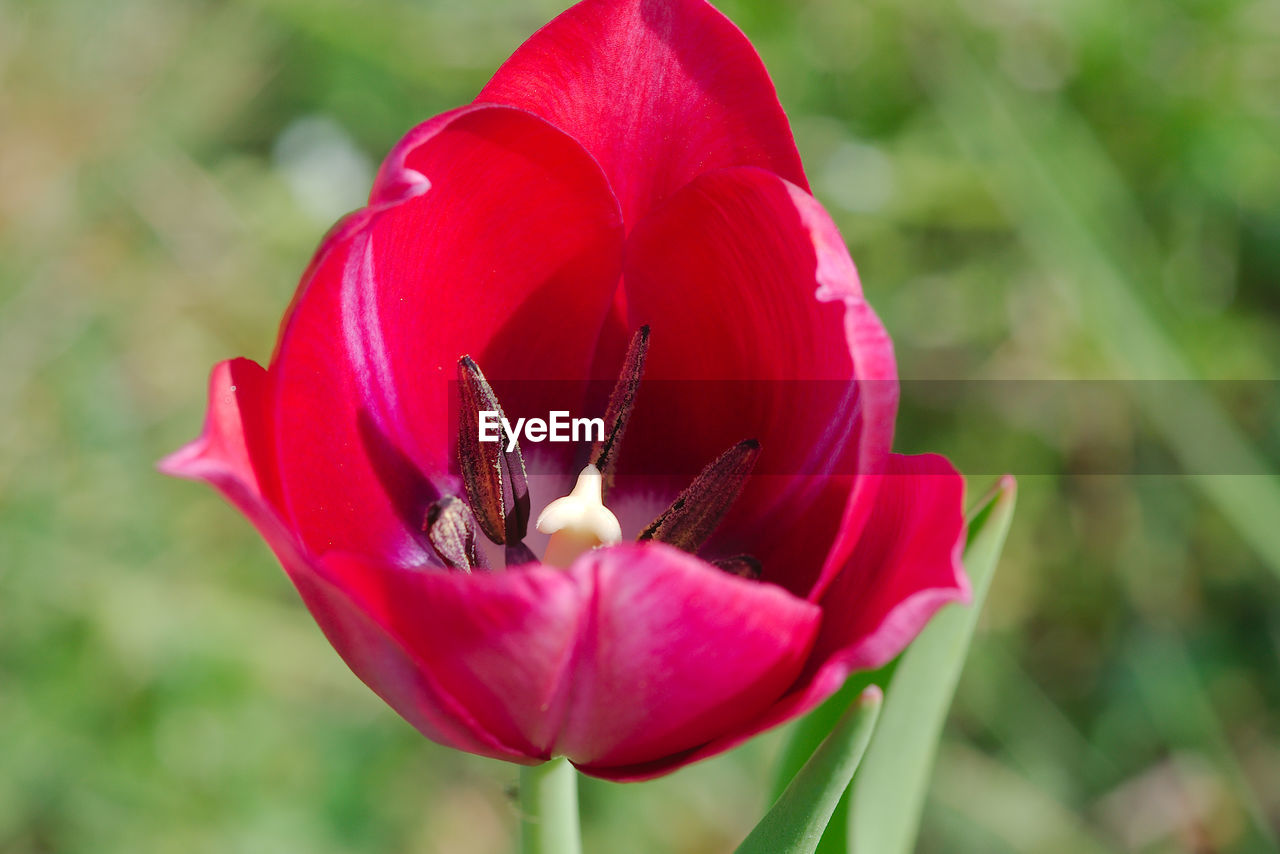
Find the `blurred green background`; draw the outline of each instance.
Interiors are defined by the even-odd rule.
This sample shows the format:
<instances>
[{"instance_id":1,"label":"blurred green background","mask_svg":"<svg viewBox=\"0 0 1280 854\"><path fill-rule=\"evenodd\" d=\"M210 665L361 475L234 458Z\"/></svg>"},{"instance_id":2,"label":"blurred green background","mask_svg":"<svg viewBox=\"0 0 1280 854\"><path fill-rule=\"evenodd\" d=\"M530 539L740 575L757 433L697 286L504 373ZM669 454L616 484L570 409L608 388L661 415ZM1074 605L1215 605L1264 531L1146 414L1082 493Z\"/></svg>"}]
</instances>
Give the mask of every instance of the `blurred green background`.
<instances>
[{"instance_id":1,"label":"blurred green background","mask_svg":"<svg viewBox=\"0 0 1280 854\"><path fill-rule=\"evenodd\" d=\"M378 160L413 123L468 100L524 37L564 7L553 0L207 0L0 0L0 852L41 852L508 852L514 835L513 768L444 750L421 739L360 684L331 651L254 531L209 489L160 477L152 463L199 430L208 367L233 354L268 359L279 317L319 236L340 213L359 204ZM871 299L894 334L904 378L1276 378L1280 357L1280 5L1270 0L726 0L720 5L754 40L774 76L814 185L848 239ZM924 821L920 852L1275 852L1280 814L1280 484L1275 477L1107 477L1080 473L1098 437L1125 436L1138 416L1176 464L1208 442L1241 460L1260 454L1208 400L1194 431L1156 406L1134 414L1091 409L1050 425L1009 412L1007 431L1036 450L1038 475L1020 477L1020 509L951 715ZM592 852L728 852L763 811L782 732L733 753L644 785L583 784L587 848ZM990 434L940 435L905 418L900 448L981 451Z\"/></svg>"}]
</instances>

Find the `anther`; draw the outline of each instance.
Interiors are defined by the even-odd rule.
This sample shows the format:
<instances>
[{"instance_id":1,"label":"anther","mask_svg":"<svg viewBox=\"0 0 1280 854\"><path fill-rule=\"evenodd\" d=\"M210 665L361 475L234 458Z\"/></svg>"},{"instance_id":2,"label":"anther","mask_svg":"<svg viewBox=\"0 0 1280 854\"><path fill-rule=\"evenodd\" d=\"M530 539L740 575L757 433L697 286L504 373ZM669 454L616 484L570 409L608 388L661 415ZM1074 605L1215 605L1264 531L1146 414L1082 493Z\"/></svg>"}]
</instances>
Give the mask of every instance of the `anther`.
<instances>
[{"instance_id":1,"label":"anther","mask_svg":"<svg viewBox=\"0 0 1280 854\"><path fill-rule=\"evenodd\" d=\"M710 537L740 493L759 456L760 446L758 440L748 439L735 445L706 467L663 513L656 518L638 537L639 541L652 540L669 544L695 554Z\"/></svg>"},{"instance_id":2,"label":"anther","mask_svg":"<svg viewBox=\"0 0 1280 854\"><path fill-rule=\"evenodd\" d=\"M526 535L530 511L530 501L526 471L518 444L509 452L505 442L481 443L479 437L479 414L481 410L497 411L500 418L505 417L495 394L477 364L468 356L463 356L458 363L458 371L461 403L459 417L458 454L466 492L480 528L491 541L498 544L519 543ZM511 497L511 509L507 511L507 501L504 491L504 480Z\"/></svg>"},{"instance_id":3,"label":"anther","mask_svg":"<svg viewBox=\"0 0 1280 854\"><path fill-rule=\"evenodd\" d=\"M508 568L537 562L537 558L529 547L522 541L506 543L504 556L505 564Z\"/></svg>"},{"instance_id":4,"label":"anther","mask_svg":"<svg viewBox=\"0 0 1280 854\"><path fill-rule=\"evenodd\" d=\"M603 439L594 444L590 461L603 474L602 494L606 495L612 486L619 447L628 421L634 407L642 376L650 338L650 327L644 324L636 331L630 342L619 377L608 402L604 419L607 431Z\"/></svg>"},{"instance_id":5,"label":"anther","mask_svg":"<svg viewBox=\"0 0 1280 854\"><path fill-rule=\"evenodd\" d=\"M762 575L762 566L759 560L749 554L743 554L712 561L714 566L732 575L757 581Z\"/></svg>"},{"instance_id":6,"label":"anther","mask_svg":"<svg viewBox=\"0 0 1280 854\"><path fill-rule=\"evenodd\" d=\"M432 546L446 566L468 572L481 566L476 546L475 521L472 512L465 502L455 496L445 496L429 506L423 527Z\"/></svg>"}]
</instances>

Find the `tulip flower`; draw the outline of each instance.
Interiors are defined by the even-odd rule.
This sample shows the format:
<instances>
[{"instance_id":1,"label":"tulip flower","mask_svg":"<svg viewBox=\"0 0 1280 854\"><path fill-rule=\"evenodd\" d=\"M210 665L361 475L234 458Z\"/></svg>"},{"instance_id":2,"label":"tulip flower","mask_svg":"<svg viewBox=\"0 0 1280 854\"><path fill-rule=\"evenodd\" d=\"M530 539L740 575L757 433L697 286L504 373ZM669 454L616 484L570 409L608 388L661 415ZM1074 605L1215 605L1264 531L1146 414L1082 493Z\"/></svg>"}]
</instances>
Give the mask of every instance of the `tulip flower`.
<instances>
[{"instance_id":1,"label":"tulip flower","mask_svg":"<svg viewBox=\"0 0 1280 854\"><path fill-rule=\"evenodd\" d=\"M891 454L898 383L891 340L864 298L856 269L830 217L810 193L786 117L759 56L738 28L703 0L585 0L537 32L503 65L475 101L413 128L386 158L366 206L328 234L304 275L268 367L237 358L213 368L204 433L163 463L165 472L210 482L259 529L333 646L358 677L427 738L460 750L528 765L564 756L584 773L615 780L647 779L715 754L815 707L856 671L879 667L898 655L942 604L964 599L962 479L943 457ZM527 464L520 447L475 441L479 412L550 411L541 382L617 384L600 416L609 435ZM730 406L731 392L646 398L647 383L751 384L756 398ZM841 393L814 396L815 383Z\"/></svg>"}]
</instances>

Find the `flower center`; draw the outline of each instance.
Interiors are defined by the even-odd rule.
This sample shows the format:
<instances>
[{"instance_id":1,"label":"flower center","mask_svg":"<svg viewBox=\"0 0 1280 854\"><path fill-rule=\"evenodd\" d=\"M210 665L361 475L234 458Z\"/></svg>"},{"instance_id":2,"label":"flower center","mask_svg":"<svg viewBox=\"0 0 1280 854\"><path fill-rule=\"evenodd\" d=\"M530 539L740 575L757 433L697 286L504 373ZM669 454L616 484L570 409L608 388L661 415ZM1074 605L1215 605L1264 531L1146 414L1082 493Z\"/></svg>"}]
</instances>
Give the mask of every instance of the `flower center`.
<instances>
[{"instance_id":1,"label":"flower center","mask_svg":"<svg viewBox=\"0 0 1280 854\"><path fill-rule=\"evenodd\" d=\"M445 495L429 508L422 528L437 555L446 566L468 572L485 567L483 550L477 547L476 527L492 542L505 547L505 565L512 566L539 560L524 543L530 516L529 482L518 441L480 442L480 412L495 412L505 420L498 398L475 361L464 355L458 364L461 405L459 416L458 454L467 500ZM536 530L550 536L541 562L565 569L587 550L619 544L623 535L618 519L604 504L613 483L618 451L638 393L649 343L649 327L643 326L633 337L605 414L605 435L592 448L590 462L583 468L570 494L549 503L538 516ZM760 444L750 438L734 445L709 464L663 512L639 533L638 541L662 542L696 555L711 537L743 489L760 453ZM747 554L710 561L728 573L758 579L761 569L759 562Z\"/></svg>"}]
</instances>

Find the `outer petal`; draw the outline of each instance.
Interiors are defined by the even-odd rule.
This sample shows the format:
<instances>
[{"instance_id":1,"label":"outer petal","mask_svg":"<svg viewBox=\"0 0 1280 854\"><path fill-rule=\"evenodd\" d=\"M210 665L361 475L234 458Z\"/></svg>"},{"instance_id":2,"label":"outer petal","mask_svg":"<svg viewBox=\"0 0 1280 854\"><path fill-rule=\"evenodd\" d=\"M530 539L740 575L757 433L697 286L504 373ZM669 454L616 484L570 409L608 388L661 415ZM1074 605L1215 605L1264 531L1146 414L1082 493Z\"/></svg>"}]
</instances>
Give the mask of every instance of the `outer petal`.
<instances>
[{"instance_id":1,"label":"outer petal","mask_svg":"<svg viewBox=\"0 0 1280 854\"><path fill-rule=\"evenodd\" d=\"M613 765L652 761L703 743L756 717L780 697L802 669L818 627L820 609L773 586L735 579L688 555L660 544L602 549L581 558L568 572L543 566L472 576L438 570L412 571L375 565L355 556L331 555L327 560L361 609L394 638L489 731L533 756L566 755L589 773L606 774Z\"/></svg>"},{"instance_id":2,"label":"outer petal","mask_svg":"<svg viewBox=\"0 0 1280 854\"><path fill-rule=\"evenodd\" d=\"M841 687L851 673L880 667L902 651L940 607L951 601L968 601L970 589L961 561L966 527L963 511L963 479L945 458L936 455L910 456L892 455L886 474L882 475L877 503L854 552L821 601L824 620L805 672L784 698L750 723L701 747L646 764L610 769L602 776L618 780L636 780L659 776L683 765L723 752L770 728L810 711Z\"/></svg>"},{"instance_id":3,"label":"outer petal","mask_svg":"<svg viewBox=\"0 0 1280 854\"><path fill-rule=\"evenodd\" d=\"M774 586L732 577L689 555L662 545L616 547L592 552L576 563L571 572L583 583L593 583L594 594L579 650L569 712L557 749L589 774L669 755L739 727L773 703L794 680L807 656L819 619L818 609Z\"/></svg>"},{"instance_id":4,"label":"outer petal","mask_svg":"<svg viewBox=\"0 0 1280 854\"><path fill-rule=\"evenodd\" d=\"M971 592L962 562L966 525L964 510L964 479L945 457L932 454L909 456L893 454L879 490L875 507L852 554L820 601L825 621L815 649L810 670L844 666L846 673L880 667L901 652L942 605L952 601L968 601Z\"/></svg>"},{"instance_id":5,"label":"outer petal","mask_svg":"<svg viewBox=\"0 0 1280 854\"><path fill-rule=\"evenodd\" d=\"M316 261L285 327L273 366L277 451L284 511L312 551L349 550L403 565L434 561L419 537L425 507L442 492L456 492L459 484L448 472L452 441L448 415L457 358L471 353L491 378L584 378L620 273L621 227L616 203L599 168L574 141L535 116L505 107L472 107L429 122L393 151L374 191L375 206L339 230Z\"/></svg>"},{"instance_id":6,"label":"outer petal","mask_svg":"<svg viewBox=\"0 0 1280 854\"><path fill-rule=\"evenodd\" d=\"M763 63L742 32L704 0L587 0L569 9L533 36L504 64L476 100L508 104L537 113L575 137L602 165L619 198L629 227L649 210L702 172L722 167L748 165L766 168L801 186L807 186L791 132Z\"/></svg>"},{"instance_id":7,"label":"outer petal","mask_svg":"<svg viewBox=\"0 0 1280 854\"><path fill-rule=\"evenodd\" d=\"M263 510L271 511L278 496L278 482L275 475L274 440L266 404L269 394L267 371L251 360L240 358L217 363L211 372L206 419L202 436L160 461L159 470L175 476L203 480L214 486L257 526L266 520L258 518Z\"/></svg>"},{"instance_id":8,"label":"outer petal","mask_svg":"<svg viewBox=\"0 0 1280 854\"><path fill-rule=\"evenodd\" d=\"M449 690L487 730L532 757L549 758L563 719L591 594L563 570L535 565L515 571L470 574L440 569L407 570L354 555L331 554L325 562L357 604L395 642L411 650L420 668Z\"/></svg>"},{"instance_id":9,"label":"outer petal","mask_svg":"<svg viewBox=\"0 0 1280 854\"><path fill-rule=\"evenodd\" d=\"M424 669L341 590L287 530L263 490L271 482L269 433L263 433L268 423L269 403L266 371L250 360L240 359L216 365L210 382L208 418L202 436L160 463L161 470L171 475L208 481L251 520L275 553L330 642L358 676L382 698L428 737L459 749L512 761L528 761L527 755L499 741L470 717L454 699L437 687Z\"/></svg>"},{"instance_id":10,"label":"outer petal","mask_svg":"<svg viewBox=\"0 0 1280 854\"><path fill-rule=\"evenodd\" d=\"M807 192L770 173L754 168L734 168L703 174L639 224L628 239L624 286L629 325L652 324L653 332L645 380L668 380L661 387L672 397L658 405L642 400L629 427L620 462L622 468L693 472L743 437L759 438L763 449L756 477L722 528L721 550L751 552L763 560L771 579L802 596L818 588L826 560L831 575L848 552L874 497L874 474L882 469L890 447L897 396L896 371L890 340L863 297L856 270L830 218Z\"/></svg>"}]
</instances>

